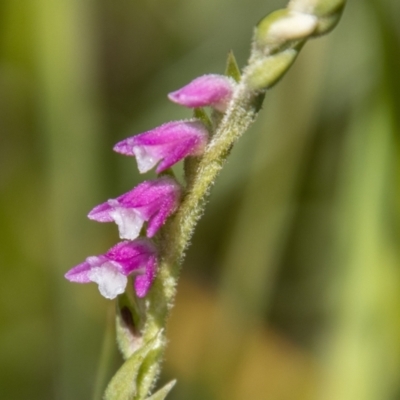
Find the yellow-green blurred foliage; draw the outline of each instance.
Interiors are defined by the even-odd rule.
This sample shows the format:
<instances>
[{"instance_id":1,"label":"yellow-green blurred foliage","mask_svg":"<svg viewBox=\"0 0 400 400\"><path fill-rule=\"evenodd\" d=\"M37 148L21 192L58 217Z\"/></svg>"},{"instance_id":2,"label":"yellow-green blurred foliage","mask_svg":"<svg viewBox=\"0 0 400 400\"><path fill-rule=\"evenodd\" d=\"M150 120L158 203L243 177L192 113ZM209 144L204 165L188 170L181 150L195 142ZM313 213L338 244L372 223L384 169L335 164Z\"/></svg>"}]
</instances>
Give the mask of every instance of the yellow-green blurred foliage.
<instances>
[{"instance_id":1,"label":"yellow-green blurred foliage","mask_svg":"<svg viewBox=\"0 0 400 400\"><path fill-rule=\"evenodd\" d=\"M400 398L399 156L400 108L400 2L396 0L350 1L337 28L328 36L308 43L290 72L268 95L257 122L236 146L213 191L209 205L195 235L184 266L177 302L168 331L170 341L161 382L173 377L179 378L170 400L395 400ZM86 219L87 212L98 203L127 191L140 180L134 160L112 153L112 145L123 138L170 120L190 117L190 112L167 101L166 94L202 74L223 72L227 52L232 48L241 66L245 65L254 24L268 13L287 4L282 0L0 0L0 244L0 400L92 399L107 318L113 306L99 295L95 285L80 286L66 282L62 274L89 255L102 253L117 241L117 229L110 224L100 225ZM113 364L99 373L109 379L120 361L114 349Z\"/></svg>"}]
</instances>

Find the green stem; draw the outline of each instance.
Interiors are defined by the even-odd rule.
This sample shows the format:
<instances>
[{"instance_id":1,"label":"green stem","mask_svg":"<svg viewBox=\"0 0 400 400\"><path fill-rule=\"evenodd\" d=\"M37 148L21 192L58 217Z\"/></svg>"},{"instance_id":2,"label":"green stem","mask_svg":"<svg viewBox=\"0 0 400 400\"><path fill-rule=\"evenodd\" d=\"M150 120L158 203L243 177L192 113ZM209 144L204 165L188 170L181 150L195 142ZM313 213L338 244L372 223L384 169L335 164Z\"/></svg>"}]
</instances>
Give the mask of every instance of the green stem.
<instances>
[{"instance_id":1,"label":"green stem","mask_svg":"<svg viewBox=\"0 0 400 400\"><path fill-rule=\"evenodd\" d=\"M238 87L230 107L215 134L200 162L196 174L191 181L191 185L187 189L184 199L176 215L165 227L162 233L159 271L152 289L146 301L148 305L147 318L143 334L144 343L153 338L155 334L165 327L167 318L174 301L176 287L183 257L197 222L203 212L210 189L223 166L231 146L248 128L254 120L258 111L257 103L258 93L249 93L246 86L242 83ZM148 385L144 385L146 393L154 379L158 375L160 367L159 362L165 346L164 331L156 360L145 373L151 377Z\"/></svg>"}]
</instances>

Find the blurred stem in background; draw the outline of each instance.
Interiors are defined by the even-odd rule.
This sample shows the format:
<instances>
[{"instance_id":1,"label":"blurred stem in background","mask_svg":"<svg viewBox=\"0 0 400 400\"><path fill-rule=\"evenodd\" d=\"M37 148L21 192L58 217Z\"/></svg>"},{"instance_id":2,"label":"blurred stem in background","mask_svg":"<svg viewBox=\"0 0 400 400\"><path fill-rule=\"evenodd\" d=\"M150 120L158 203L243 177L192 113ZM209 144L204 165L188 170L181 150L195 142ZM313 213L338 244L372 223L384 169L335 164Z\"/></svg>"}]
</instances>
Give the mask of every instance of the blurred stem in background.
<instances>
[{"instance_id":1,"label":"blurred stem in background","mask_svg":"<svg viewBox=\"0 0 400 400\"><path fill-rule=\"evenodd\" d=\"M339 304L332 316L332 328L324 347L325 373L320 390L320 398L330 400L342 399L346 400L359 399L372 400L397 398L399 394L398 373L400 366L399 326L400 286L398 241L398 192L399 118L398 107L400 103L398 77L400 65L398 54L400 39L390 20L390 11L379 1L374 1L371 8L380 26L378 41L379 46L376 52L381 63L381 72L374 98L365 100L353 111L347 133L343 157L340 169L339 200L337 218L337 243L336 256L337 276L332 286L333 294Z\"/></svg>"},{"instance_id":2,"label":"blurred stem in background","mask_svg":"<svg viewBox=\"0 0 400 400\"><path fill-rule=\"evenodd\" d=\"M77 0L37 0L33 3L34 29L36 36L36 64L41 88L38 107L43 133L43 141L45 146L47 189L50 240L48 244L50 272L53 276L52 289L52 305L54 316L55 354L54 352L55 394L56 399L73 399L84 398L88 385L93 386L93 366L84 361L92 342L84 333L88 321L75 305L74 292L60 279L68 268L75 263L81 254L83 242L88 249L100 238L97 227L87 227L79 223L98 198L98 184L102 176L99 161L99 143L102 136L98 103L96 63L96 45L94 39L93 12L95 3Z\"/></svg>"},{"instance_id":3,"label":"blurred stem in background","mask_svg":"<svg viewBox=\"0 0 400 400\"><path fill-rule=\"evenodd\" d=\"M100 354L96 377L94 384L93 396L93 400L101 400L103 397L104 390L109 379L111 372L110 368L113 364L113 358L116 352L115 349L115 308L113 303L108 304L107 318L103 342L102 347L99 353Z\"/></svg>"},{"instance_id":4,"label":"blurred stem in background","mask_svg":"<svg viewBox=\"0 0 400 400\"><path fill-rule=\"evenodd\" d=\"M338 307L332 317L332 330L328 337L325 351L326 377L322 382L320 399L340 399L347 400L358 399L373 400L394 398L398 389L395 385L399 363L398 336L393 334L398 327L399 317L393 310L399 308L399 276L387 231L388 218L391 212L387 209L391 202L393 155L393 126L387 94L378 95L367 107L369 111L362 110L354 115L350 125L345 145L340 184L339 203L337 221L338 230L337 277L333 284Z\"/></svg>"}]
</instances>

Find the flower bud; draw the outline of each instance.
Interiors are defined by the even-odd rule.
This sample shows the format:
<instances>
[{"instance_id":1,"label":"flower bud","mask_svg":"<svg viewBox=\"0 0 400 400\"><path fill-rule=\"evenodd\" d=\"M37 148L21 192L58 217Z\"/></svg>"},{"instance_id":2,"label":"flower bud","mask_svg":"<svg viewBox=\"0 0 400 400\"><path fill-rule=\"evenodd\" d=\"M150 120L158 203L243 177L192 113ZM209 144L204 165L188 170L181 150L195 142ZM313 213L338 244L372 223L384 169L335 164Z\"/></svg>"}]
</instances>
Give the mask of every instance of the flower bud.
<instances>
[{"instance_id":1,"label":"flower bud","mask_svg":"<svg viewBox=\"0 0 400 400\"><path fill-rule=\"evenodd\" d=\"M207 106L213 107L219 111L224 112L232 95L235 84L234 80L222 75L210 74L208 75L204 75L195 79L185 86L180 89L169 94L168 96L170 100L178 104L191 108L197 108Z\"/></svg>"}]
</instances>

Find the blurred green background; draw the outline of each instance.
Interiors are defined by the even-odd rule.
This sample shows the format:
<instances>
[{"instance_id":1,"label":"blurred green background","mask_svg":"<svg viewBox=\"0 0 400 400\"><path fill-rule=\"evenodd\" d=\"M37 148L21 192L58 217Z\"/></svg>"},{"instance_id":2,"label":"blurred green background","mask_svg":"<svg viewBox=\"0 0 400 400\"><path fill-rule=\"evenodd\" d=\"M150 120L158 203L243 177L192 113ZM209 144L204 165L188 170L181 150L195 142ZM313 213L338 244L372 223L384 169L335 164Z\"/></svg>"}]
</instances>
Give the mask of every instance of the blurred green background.
<instances>
[{"instance_id":1,"label":"blurred green background","mask_svg":"<svg viewBox=\"0 0 400 400\"><path fill-rule=\"evenodd\" d=\"M350 1L338 26L329 36L308 43L288 75L268 94L258 121L235 147L214 189L187 256L168 333L170 341L161 383L176 376L179 382L169 398L173 400L321 400L400 400L400 273L399 266L400 202L399 180L400 86L400 2L396 0ZM89 255L102 253L117 241L117 227L90 222L85 216L93 206L128 190L141 180L133 159L112 153L112 146L119 140L171 120L190 117L190 112L167 101L166 94L204 73L223 73L227 53L232 48L240 66L246 65L253 25L266 14L287 4L283 0L0 0L0 233L0 400L92 399L95 385L102 389L101 374L109 378L121 362L115 349L112 366L98 372L107 319L112 319L113 303L101 298L95 285L80 286L68 283L62 274Z\"/></svg>"}]
</instances>

